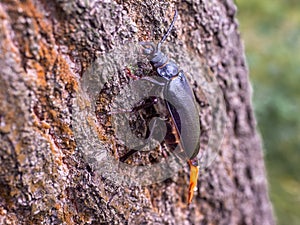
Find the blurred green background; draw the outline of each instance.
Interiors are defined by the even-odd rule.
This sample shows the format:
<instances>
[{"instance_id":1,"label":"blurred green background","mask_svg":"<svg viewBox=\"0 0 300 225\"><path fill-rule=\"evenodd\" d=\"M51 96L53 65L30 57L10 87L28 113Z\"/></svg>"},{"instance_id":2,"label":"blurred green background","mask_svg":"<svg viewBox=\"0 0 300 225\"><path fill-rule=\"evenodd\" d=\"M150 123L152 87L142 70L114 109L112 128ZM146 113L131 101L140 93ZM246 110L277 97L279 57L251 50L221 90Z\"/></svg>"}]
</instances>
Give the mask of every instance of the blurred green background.
<instances>
[{"instance_id":1,"label":"blurred green background","mask_svg":"<svg viewBox=\"0 0 300 225\"><path fill-rule=\"evenodd\" d=\"M250 78L253 88L253 101L259 129L264 143L264 150L269 182L270 195L276 216L278 225L300 225L300 0L235 0L238 7L238 16L242 38L245 46L247 60L250 71Z\"/></svg>"}]
</instances>

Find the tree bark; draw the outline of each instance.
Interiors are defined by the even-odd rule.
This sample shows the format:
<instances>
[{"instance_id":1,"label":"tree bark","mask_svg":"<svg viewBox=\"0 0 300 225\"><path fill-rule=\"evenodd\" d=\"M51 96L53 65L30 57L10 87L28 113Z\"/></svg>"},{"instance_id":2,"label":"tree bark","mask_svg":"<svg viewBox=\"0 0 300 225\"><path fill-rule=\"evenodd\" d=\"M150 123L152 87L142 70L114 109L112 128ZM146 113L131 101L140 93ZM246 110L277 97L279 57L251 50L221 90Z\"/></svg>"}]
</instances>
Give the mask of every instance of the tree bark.
<instances>
[{"instance_id":1,"label":"tree bark","mask_svg":"<svg viewBox=\"0 0 300 225\"><path fill-rule=\"evenodd\" d=\"M235 16L236 8L231 0L215 1L136 1L30 0L2 0L0 4L0 140L0 224L225 224L258 224L267 225L275 224L269 199L261 143L257 131L251 103L251 91L245 59ZM187 206L188 170L184 167L177 175L162 182L146 185L122 186L98 173L92 161L87 161L78 144L72 123L74 102L81 90L81 81L97 58L131 41L146 40L160 40L172 18L174 8L178 9L179 16L169 41L188 49L189 53L198 57L209 69L221 88L226 106L227 123L223 141L216 159L199 177L198 190L191 205ZM111 129L104 124L109 122L98 116L96 122L97 132L101 148L114 154L116 158L123 152ZM97 103L98 110L109 107L110 101L124 83L125 76L114 73ZM209 127L204 104L201 109L201 135L204 143L207 134L204 128ZM197 85L197 76L188 76L200 106L202 96ZM136 155L137 160L143 161L142 155Z\"/></svg>"}]
</instances>

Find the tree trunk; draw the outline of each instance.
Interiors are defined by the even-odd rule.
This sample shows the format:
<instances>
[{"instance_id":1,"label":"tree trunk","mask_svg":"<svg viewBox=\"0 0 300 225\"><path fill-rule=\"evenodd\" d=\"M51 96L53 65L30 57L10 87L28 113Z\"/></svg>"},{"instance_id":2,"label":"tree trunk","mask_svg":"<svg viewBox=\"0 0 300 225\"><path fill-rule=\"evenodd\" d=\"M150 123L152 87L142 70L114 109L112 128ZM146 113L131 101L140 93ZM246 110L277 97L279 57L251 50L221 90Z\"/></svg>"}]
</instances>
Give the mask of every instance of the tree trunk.
<instances>
[{"instance_id":1,"label":"tree trunk","mask_svg":"<svg viewBox=\"0 0 300 225\"><path fill-rule=\"evenodd\" d=\"M136 1L30 0L2 0L0 4L0 137L0 224L225 224L275 224L269 199L260 138L257 134L251 103L251 90L242 46L235 17L236 9L232 1ZM108 79L98 76L103 84L101 90L86 78L105 67L104 57L109 54L120 55L116 49L121 49L130 55L134 48L125 48L130 43L145 40L160 40L171 21L174 7L178 9L178 18L167 42L186 51L200 62L202 70L198 75L193 72L187 76L194 91L200 108L201 132L201 155L209 145L209 130L212 134L213 112L208 97L203 94L199 76L204 74L218 82L225 104L226 126L221 146L214 146L219 150L210 166L202 170L198 182L198 189L191 204L187 206L188 170L187 165L163 182L143 180L139 182L138 176L129 183L120 183L122 173L111 172L101 160L98 149L108 153L116 160L128 150L116 136L117 128L112 126L111 114L102 113L111 110L112 102L128 82L128 76L136 76L137 70L129 65L111 73ZM190 57L183 57L180 50L173 54L183 69L192 68ZM144 152L132 156L131 163L149 164L149 152ZM96 92L95 108L90 113L88 93ZM156 159L163 158L165 146L163 141L157 151ZM214 123L224 127L224 119ZM140 121L137 116L135 126Z\"/></svg>"}]
</instances>

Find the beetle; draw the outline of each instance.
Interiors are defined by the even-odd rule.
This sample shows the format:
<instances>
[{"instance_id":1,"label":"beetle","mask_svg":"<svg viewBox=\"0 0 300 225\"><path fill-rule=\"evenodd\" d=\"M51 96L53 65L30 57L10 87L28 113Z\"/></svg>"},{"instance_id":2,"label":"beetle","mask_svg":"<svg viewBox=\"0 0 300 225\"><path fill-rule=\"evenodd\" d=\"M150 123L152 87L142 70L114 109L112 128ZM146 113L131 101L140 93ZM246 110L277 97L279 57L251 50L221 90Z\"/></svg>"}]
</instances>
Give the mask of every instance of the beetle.
<instances>
[{"instance_id":1,"label":"beetle","mask_svg":"<svg viewBox=\"0 0 300 225\"><path fill-rule=\"evenodd\" d=\"M157 76L151 77L145 77L141 78L149 81L157 85L162 86L164 100L167 108L171 116L171 120L175 128L177 139L177 143L184 152L190 167L190 180L188 198L188 203L190 204L193 197L194 189L196 188L199 171L197 156L200 148L200 121L199 114L193 92L189 84L183 71L161 51L161 46L171 32L177 17L177 10L175 10L173 19L166 33L162 38L160 42L156 45L152 42L139 42L143 49L142 48L142 53L146 56L153 68L156 72ZM122 157L123 162L129 155L135 152L134 150Z\"/></svg>"}]
</instances>

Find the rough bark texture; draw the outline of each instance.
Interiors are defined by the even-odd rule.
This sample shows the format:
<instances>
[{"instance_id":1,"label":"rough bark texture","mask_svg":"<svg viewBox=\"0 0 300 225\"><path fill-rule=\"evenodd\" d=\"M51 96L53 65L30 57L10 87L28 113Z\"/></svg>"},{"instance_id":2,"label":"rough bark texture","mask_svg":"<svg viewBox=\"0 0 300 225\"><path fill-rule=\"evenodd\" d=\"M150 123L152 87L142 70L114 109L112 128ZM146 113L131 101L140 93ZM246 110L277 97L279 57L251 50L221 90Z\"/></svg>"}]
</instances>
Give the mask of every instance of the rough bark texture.
<instances>
[{"instance_id":1,"label":"rough bark texture","mask_svg":"<svg viewBox=\"0 0 300 225\"><path fill-rule=\"evenodd\" d=\"M0 8L0 224L225 224L265 225L274 224L271 205L268 198L266 177L260 140L256 132L256 126L251 105L251 93L243 51L235 17L236 8L231 0L179 1L133 1L29 0L1 0ZM188 171L182 171L176 178L144 187L119 187L111 181L96 175L90 165L86 163L76 146L71 125L72 116L71 105L78 88L80 79L88 67L96 57L128 41L148 39L160 39L170 21L174 6L178 9L179 17L170 41L179 42L206 63L216 77L224 95L228 119L226 132L219 156L215 162L199 180L199 188L191 206L186 206L186 190L188 183ZM102 136L103 143L108 139Z\"/></svg>"}]
</instances>

